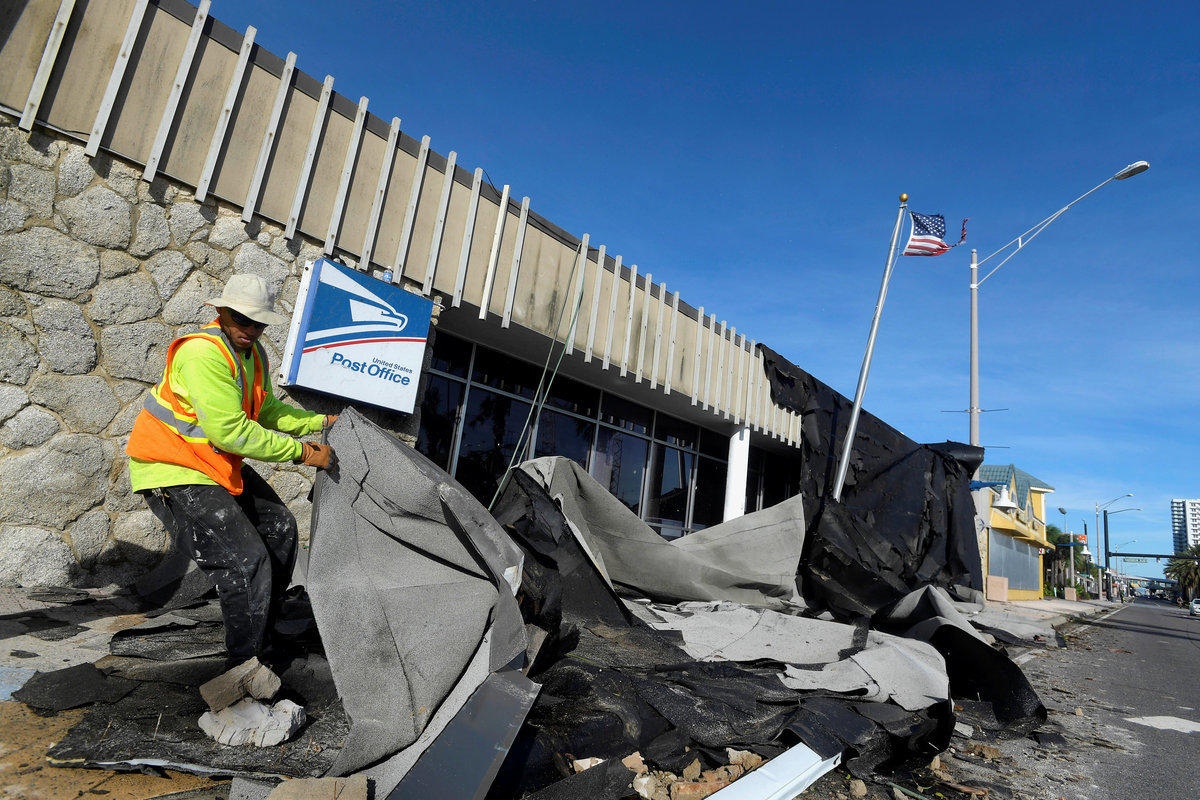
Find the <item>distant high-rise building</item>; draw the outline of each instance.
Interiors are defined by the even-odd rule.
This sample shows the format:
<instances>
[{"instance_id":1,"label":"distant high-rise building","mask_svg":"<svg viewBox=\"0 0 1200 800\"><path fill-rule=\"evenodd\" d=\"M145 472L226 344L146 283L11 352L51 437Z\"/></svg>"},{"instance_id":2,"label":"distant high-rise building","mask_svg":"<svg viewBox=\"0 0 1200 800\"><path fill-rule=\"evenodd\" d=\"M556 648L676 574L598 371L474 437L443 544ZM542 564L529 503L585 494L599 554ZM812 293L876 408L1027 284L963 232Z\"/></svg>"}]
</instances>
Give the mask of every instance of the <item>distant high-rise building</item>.
<instances>
[{"instance_id":1,"label":"distant high-rise building","mask_svg":"<svg viewBox=\"0 0 1200 800\"><path fill-rule=\"evenodd\" d=\"M1180 553L1195 545L1200 545L1200 499L1172 499L1171 504L1174 553Z\"/></svg>"}]
</instances>

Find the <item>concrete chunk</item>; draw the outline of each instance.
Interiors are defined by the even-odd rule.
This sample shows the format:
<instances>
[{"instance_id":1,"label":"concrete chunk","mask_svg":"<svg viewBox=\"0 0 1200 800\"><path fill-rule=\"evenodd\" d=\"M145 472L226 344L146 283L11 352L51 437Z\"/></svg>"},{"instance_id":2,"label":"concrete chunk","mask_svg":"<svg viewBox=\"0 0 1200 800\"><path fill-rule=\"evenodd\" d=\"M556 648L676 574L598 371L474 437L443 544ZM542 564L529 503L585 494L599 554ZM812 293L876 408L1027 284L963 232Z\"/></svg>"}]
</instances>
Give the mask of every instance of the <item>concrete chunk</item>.
<instances>
[{"instance_id":1,"label":"concrete chunk","mask_svg":"<svg viewBox=\"0 0 1200 800\"><path fill-rule=\"evenodd\" d=\"M233 746L254 745L260 747L271 747L287 740L306 722L304 709L291 701L283 700L270 707L251 698L245 698L239 702L218 712L207 712L199 718L199 727L211 738L222 744Z\"/></svg>"},{"instance_id":2,"label":"concrete chunk","mask_svg":"<svg viewBox=\"0 0 1200 800\"><path fill-rule=\"evenodd\" d=\"M245 697L249 697L261 700L271 700L279 690L281 685L279 677L255 658L251 659L201 685L200 693L212 712L218 712L232 705Z\"/></svg>"}]
</instances>

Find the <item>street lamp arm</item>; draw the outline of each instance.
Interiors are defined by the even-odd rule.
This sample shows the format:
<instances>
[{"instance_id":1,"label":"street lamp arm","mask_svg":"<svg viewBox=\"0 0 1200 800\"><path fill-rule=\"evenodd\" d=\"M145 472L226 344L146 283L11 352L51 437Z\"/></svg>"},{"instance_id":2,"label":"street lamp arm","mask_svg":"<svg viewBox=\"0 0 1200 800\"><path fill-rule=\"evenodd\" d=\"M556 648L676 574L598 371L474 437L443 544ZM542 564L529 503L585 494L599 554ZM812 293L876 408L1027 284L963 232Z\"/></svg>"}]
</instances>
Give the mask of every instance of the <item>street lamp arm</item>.
<instances>
[{"instance_id":1,"label":"street lamp arm","mask_svg":"<svg viewBox=\"0 0 1200 800\"><path fill-rule=\"evenodd\" d=\"M982 284L1046 228L1074 205L1116 178L1114 177L1109 178L1029 229L980 261L980 266L992 258L1008 249L1015 243L1017 247L995 267L979 280L977 286Z\"/></svg>"},{"instance_id":2,"label":"street lamp arm","mask_svg":"<svg viewBox=\"0 0 1200 800\"><path fill-rule=\"evenodd\" d=\"M1125 494L1106 502L1102 504L1098 502L1096 504L1097 512L1121 500L1128 497L1134 497L1133 493L1127 493Z\"/></svg>"},{"instance_id":3,"label":"street lamp arm","mask_svg":"<svg viewBox=\"0 0 1200 800\"><path fill-rule=\"evenodd\" d=\"M1064 213L1080 201L1101 188L1113 180L1124 180L1148 169L1150 165L1145 161L1140 161L1129 165L1035 225L980 261L977 265L982 265L1009 248L1015 243L1017 247L995 267L984 276L976 285L980 285L984 282L1026 245L1040 234L1043 230Z\"/></svg>"}]
</instances>

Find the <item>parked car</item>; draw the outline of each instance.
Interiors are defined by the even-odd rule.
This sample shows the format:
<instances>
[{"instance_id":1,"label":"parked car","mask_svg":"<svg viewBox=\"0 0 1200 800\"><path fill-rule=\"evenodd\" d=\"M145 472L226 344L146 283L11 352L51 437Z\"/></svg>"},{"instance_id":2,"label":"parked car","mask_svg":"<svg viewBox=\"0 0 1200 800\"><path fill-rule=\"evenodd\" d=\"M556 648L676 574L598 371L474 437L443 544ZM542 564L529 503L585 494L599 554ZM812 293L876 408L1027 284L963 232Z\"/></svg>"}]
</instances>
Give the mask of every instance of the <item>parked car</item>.
<instances>
[{"instance_id":1,"label":"parked car","mask_svg":"<svg viewBox=\"0 0 1200 800\"><path fill-rule=\"evenodd\" d=\"M1189 608L1189 614L1192 616L1196 616L1200 615L1200 597L1192 598Z\"/></svg>"}]
</instances>

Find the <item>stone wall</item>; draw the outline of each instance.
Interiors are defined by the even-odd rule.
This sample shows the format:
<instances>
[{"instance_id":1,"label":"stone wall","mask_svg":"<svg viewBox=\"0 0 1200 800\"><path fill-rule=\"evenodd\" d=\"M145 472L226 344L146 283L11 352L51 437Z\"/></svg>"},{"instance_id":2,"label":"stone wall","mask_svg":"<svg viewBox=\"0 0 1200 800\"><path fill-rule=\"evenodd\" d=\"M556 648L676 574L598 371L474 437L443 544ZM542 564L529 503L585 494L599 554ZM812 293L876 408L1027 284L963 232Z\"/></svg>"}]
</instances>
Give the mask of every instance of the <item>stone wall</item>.
<instances>
[{"instance_id":1,"label":"stone wall","mask_svg":"<svg viewBox=\"0 0 1200 800\"><path fill-rule=\"evenodd\" d=\"M130 491L124 446L147 389L162 376L167 345L175 336L215 317L205 300L219 295L228 276L244 272L263 275L279 294L281 311L291 312L304 264L321 256L320 246L299 237L285 240L280 227L261 221L242 223L239 210L210 197L198 204L188 189L161 178L145 183L140 168L103 154L87 158L80 143L49 133L19 131L12 117L0 114L0 585L108 586L128 583L159 561L168 547L166 535L141 498ZM311 510L307 500L313 477L312 468L252 462L296 514L305 542ZM375 412L376 422L411 439L418 421L411 416ZM338 412L342 401L297 391L289 401L315 411ZM287 326L271 326L262 338L274 369L281 355Z\"/></svg>"}]
</instances>

